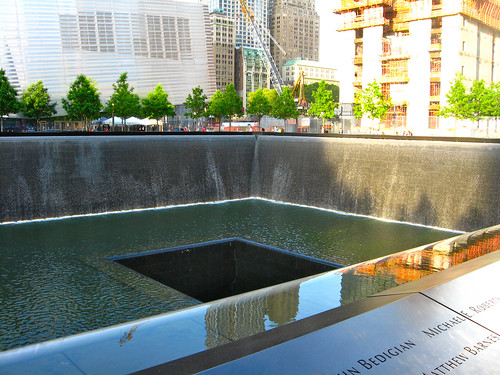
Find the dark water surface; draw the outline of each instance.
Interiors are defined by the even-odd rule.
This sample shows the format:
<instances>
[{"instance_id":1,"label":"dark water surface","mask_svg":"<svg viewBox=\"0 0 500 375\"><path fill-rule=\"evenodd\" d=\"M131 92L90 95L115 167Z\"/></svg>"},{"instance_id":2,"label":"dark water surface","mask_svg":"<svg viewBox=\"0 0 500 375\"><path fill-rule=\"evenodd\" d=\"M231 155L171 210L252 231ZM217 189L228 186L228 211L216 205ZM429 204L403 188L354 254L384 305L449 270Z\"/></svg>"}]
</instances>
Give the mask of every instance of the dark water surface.
<instances>
[{"instance_id":1,"label":"dark water surface","mask_svg":"<svg viewBox=\"0 0 500 375\"><path fill-rule=\"evenodd\" d=\"M451 237L455 233L429 228L381 221L368 218L343 215L321 210L250 199L216 204L208 204L124 213L15 224L0 225L0 351L145 317L190 306L200 303L110 261L106 257L232 237L238 237L345 265L349 265Z\"/></svg>"}]
</instances>

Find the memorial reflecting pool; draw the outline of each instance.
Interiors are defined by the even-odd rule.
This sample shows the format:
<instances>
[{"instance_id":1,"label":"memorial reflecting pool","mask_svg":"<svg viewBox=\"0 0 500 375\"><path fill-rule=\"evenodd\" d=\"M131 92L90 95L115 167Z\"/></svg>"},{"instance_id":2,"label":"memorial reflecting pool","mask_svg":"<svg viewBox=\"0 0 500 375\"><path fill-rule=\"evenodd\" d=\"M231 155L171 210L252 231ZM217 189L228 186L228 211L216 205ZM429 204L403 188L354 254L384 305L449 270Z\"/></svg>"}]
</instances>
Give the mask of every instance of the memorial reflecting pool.
<instances>
[{"instance_id":1,"label":"memorial reflecting pool","mask_svg":"<svg viewBox=\"0 0 500 375\"><path fill-rule=\"evenodd\" d=\"M250 199L238 201L64 219L0 225L0 350L5 350L166 312L198 304L199 302L110 261L107 257L233 237L238 237L336 263L350 265L454 236L454 232L340 214L311 208L279 204L268 201Z\"/></svg>"}]
</instances>

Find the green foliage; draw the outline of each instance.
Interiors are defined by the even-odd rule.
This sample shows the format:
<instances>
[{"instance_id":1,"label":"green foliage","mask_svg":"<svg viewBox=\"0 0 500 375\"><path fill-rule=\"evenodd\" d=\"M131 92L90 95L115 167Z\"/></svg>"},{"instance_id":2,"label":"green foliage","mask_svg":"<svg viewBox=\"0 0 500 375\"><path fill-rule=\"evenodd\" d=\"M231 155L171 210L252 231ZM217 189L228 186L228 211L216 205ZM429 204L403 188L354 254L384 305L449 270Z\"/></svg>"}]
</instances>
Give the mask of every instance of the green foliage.
<instances>
[{"instance_id":1,"label":"green foliage","mask_svg":"<svg viewBox=\"0 0 500 375\"><path fill-rule=\"evenodd\" d=\"M147 97L142 99L143 110L143 114L147 117L151 119L156 119L158 125L158 121L165 116L175 116L174 106L169 102L167 93L165 93L160 83L155 88L153 92L148 93Z\"/></svg>"},{"instance_id":2,"label":"green foliage","mask_svg":"<svg viewBox=\"0 0 500 375\"><path fill-rule=\"evenodd\" d=\"M484 80L477 81L476 79L473 83L468 96L468 110L469 118L473 120L478 120L483 117L488 115L490 111L489 104L489 99L488 90L486 87Z\"/></svg>"},{"instance_id":3,"label":"green foliage","mask_svg":"<svg viewBox=\"0 0 500 375\"><path fill-rule=\"evenodd\" d=\"M207 108L208 106L207 101L207 97L204 93L202 87L198 86L192 89L192 94L189 94L184 103L183 103L188 111L185 115L194 119L206 116Z\"/></svg>"},{"instance_id":4,"label":"green foliage","mask_svg":"<svg viewBox=\"0 0 500 375\"><path fill-rule=\"evenodd\" d=\"M310 103L314 102L314 93L318 90L320 83L316 82L315 83L307 85L304 86L304 88L305 98L308 103ZM326 84L325 82L325 89L331 92L332 94L332 100L335 102L339 102L339 86L338 86L331 84Z\"/></svg>"},{"instance_id":5,"label":"green foliage","mask_svg":"<svg viewBox=\"0 0 500 375\"><path fill-rule=\"evenodd\" d=\"M140 100L138 95L133 92L134 88L129 86L127 79L127 72L123 72L120 76L116 83L113 84L114 91L109 101L108 100L106 111L122 118L122 120L132 116L136 116L141 113Z\"/></svg>"},{"instance_id":6,"label":"green foliage","mask_svg":"<svg viewBox=\"0 0 500 375\"><path fill-rule=\"evenodd\" d=\"M264 94L267 98L272 108L273 107L276 105L276 102L278 95L277 91L274 89L266 89L268 88L262 90Z\"/></svg>"},{"instance_id":7,"label":"green foliage","mask_svg":"<svg viewBox=\"0 0 500 375\"><path fill-rule=\"evenodd\" d=\"M300 113L293 98L292 93L288 87L284 87L282 93L277 96L275 104L273 108L272 115L277 118L285 120L291 118L295 119L299 117Z\"/></svg>"},{"instance_id":8,"label":"green foliage","mask_svg":"<svg viewBox=\"0 0 500 375\"><path fill-rule=\"evenodd\" d=\"M10 83L4 69L0 69L0 131L3 132L3 116L12 113L16 113L20 108L20 104L17 98L17 91Z\"/></svg>"},{"instance_id":9,"label":"green foliage","mask_svg":"<svg viewBox=\"0 0 500 375\"><path fill-rule=\"evenodd\" d=\"M238 116L243 114L243 104L242 100L238 94L233 83L227 85L224 94L224 98L227 103L227 112L225 117L228 117L231 123L231 117L236 115Z\"/></svg>"},{"instance_id":10,"label":"green foliage","mask_svg":"<svg viewBox=\"0 0 500 375\"><path fill-rule=\"evenodd\" d=\"M313 94L314 101L311 104L308 113L308 115L326 119L335 117L334 109L338 106L334 101L332 91L328 90L324 80L319 83L318 88Z\"/></svg>"},{"instance_id":11,"label":"green foliage","mask_svg":"<svg viewBox=\"0 0 500 375\"><path fill-rule=\"evenodd\" d=\"M366 115L371 119L382 119L387 113L392 106L391 99L384 96L379 85L375 80L371 83L369 83L367 87L355 95L354 105L353 109L355 117L359 119Z\"/></svg>"},{"instance_id":12,"label":"green foliage","mask_svg":"<svg viewBox=\"0 0 500 375\"><path fill-rule=\"evenodd\" d=\"M464 83L465 77L458 73L453 81L449 91L446 95L447 101L447 105L442 107L438 113L438 115L446 117L453 117L460 120L470 120L477 121L484 117L491 116L500 116L500 85L497 83L488 87L483 80L474 80L469 90Z\"/></svg>"},{"instance_id":13,"label":"green foliage","mask_svg":"<svg viewBox=\"0 0 500 375\"><path fill-rule=\"evenodd\" d=\"M488 92L488 104L489 108L487 116L500 117L500 83L493 83L489 89Z\"/></svg>"},{"instance_id":14,"label":"green foliage","mask_svg":"<svg viewBox=\"0 0 500 375\"><path fill-rule=\"evenodd\" d=\"M458 119L466 119L470 116L468 112L469 105L467 96L466 87L464 83L464 76L460 74L457 74L448 93L446 94L447 102L447 106L442 107L438 113L439 116L450 117L450 116L454 117Z\"/></svg>"},{"instance_id":15,"label":"green foliage","mask_svg":"<svg viewBox=\"0 0 500 375\"><path fill-rule=\"evenodd\" d=\"M222 117L225 116L226 111L227 113L226 104L224 98L224 94L219 90L217 90L212 96L208 104L207 114L214 116L219 122L219 125L222 121Z\"/></svg>"},{"instance_id":16,"label":"green foliage","mask_svg":"<svg viewBox=\"0 0 500 375\"><path fill-rule=\"evenodd\" d=\"M228 118L231 123L232 116L237 115L243 114L242 101L235 89L234 84L231 83L226 86L226 90L222 92L218 89L211 98L208 104L208 114L216 117L221 124L223 118Z\"/></svg>"},{"instance_id":17,"label":"green foliage","mask_svg":"<svg viewBox=\"0 0 500 375\"><path fill-rule=\"evenodd\" d=\"M43 82L40 80L35 83L31 84L23 93L21 98L22 106L21 110L24 116L36 119L37 124L39 123L40 119L49 117L57 112L55 109L57 102L50 103L50 96L47 89L44 87Z\"/></svg>"},{"instance_id":18,"label":"green foliage","mask_svg":"<svg viewBox=\"0 0 500 375\"><path fill-rule=\"evenodd\" d=\"M82 74L80 74L71 85L66 98L62 98L62 105L69 117L74 120L80 120L85 121L87 127L89 121L99 117L102 106L100 99L100 95L96 83Z\"/></svg>"},{"instance_id":19,"label":"green foliage","mask_svg":"<svg viewBox=\"0 0 500 375\"><path fill-rule=\"evenodd\" d=\"M255 91L256 92L249 93L247 103L247 114L253 115L257 117L260 125L261 118L266 115L270 115L272 110L272 106L268 97L262 88Z\"/></svg>"}]
</instances>

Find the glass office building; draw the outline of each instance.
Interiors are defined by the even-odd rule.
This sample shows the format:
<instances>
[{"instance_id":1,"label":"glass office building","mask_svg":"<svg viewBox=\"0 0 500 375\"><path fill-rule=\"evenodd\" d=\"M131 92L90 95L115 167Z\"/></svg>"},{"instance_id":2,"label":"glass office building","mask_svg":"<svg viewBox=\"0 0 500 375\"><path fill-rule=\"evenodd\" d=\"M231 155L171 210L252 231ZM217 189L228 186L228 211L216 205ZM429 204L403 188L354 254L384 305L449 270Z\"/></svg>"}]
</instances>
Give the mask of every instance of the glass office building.
<instances>
[{"instance_id":1,"label":"glass office building","mask_svg":"<svg viewBox=\"0 0 500 375\"><path fill-rule=\"evenodd\" d=\"M230 19L235 21L235 43L236 47L258 47L258 46L248 26L247 18L242 10L241 4L239 0L205 0L209 7L210 12L217 10L223 11L228 17ZM246 2L255 17L256 22L261 25L264 29L268 29L267 9L268 11L268 0L246 0ZM269 45L269 36L265 33L263 37L266 44Z\"/></svg>"},{"instance_id":2,"label":"glass office building","mask_svg":"<svg viewBox=\"0 0 500 375\"><path fill-rule=\"evenodd\" d=\"M21 91L34 82L42 80L53 100L58 101L59 114L63 114L59 100L66 95L70 85L79 74L84 74L97 82L103 102L109 98L113 91L112 85L123 72L128 72L128 80L139 96L144 97L160 82L169 96L169 100L174 104L182 104L194 86L201 86L209 97L215 92L215 71L212 39L207 6L194 1L144 0L60 0L54 1L10 0L2 3L0 18L0 66L6 71L11 83Z\"/></svg>"}]
</instances>

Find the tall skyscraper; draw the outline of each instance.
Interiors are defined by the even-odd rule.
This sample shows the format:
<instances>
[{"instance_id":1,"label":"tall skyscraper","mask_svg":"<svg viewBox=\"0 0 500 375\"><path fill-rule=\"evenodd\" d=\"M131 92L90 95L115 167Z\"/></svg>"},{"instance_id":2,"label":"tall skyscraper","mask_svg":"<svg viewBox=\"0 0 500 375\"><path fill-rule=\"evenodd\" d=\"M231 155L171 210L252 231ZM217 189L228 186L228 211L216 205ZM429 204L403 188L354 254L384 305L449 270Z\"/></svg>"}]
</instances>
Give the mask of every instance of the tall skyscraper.
<instances>
[{"instance_id":1,"label":"tall skyscraper","mask_svg":"<svg viewBox=\"0 0 500 375\"><path fill-rule=\"evenodd\" d=\"M227 85L234 82L235 72L235 23L234 19L230 19L224 11L220 10L215 10L210 13L210 20L212 28L212 32L214 48L215 65L216 75L216 85L218 90L224 90Z\"/></svg>"},{"instance_id":2,"label":"tall skyscraper","mask_svg":"<svg viewBox=\"0 0 500 375\"><path fill-rule=\"evenodd\" d=\"M210 12L217 10L223 11L229 18L235 21L235 47L259 47L253 37L245 15L242 10L240 0L206 0ZM268 0L246 0L246 2L253 12L256 21L266 28L268 27ZM267 43L269 39L267 36L266 41Z\"/></svg>"},{"instance_id":3,"label":"tall skyscraper","mask_svg":"<svg viewBox=\"0 0 500 375\"><path fill-rule=\"evenodd\" d=\"M127 72L129 82L142 98L160 82L173 104L182 104L194 86L201 86L207 95L212 95L215 90L215 72L212 40L207 6L196 2L152 0L124 1L92 0L66 0L35 2L28 0L11 0L2 3L0 15L0 65L6 72L11 83L22 91L30 84L42 80L53 100L59 102L59 114L64 114L60 104L77 75L84 74L96 81L104 102L113 92L112 85L123 72Z\"/></svg>"},{"instance_id":4,"label":"tall skyscraper","mask_svg":"<svg viewBox=\"0 0 500 375\"><path fill-rule=\"evenodd\" d=\"M270 84L270 79L269 68L262 52L249 23L248 18L242 8L240 0L206 0L211 12L217 11L224 12L229 20L233 20L235 25L235 70L234 81L236 90L241 97L245 107L247 94L259 88L268 88ZM253 15L255 21L261 30L265 30L268 26L267 22L268 0L245 0ZM269 36L265 31L262 35L264 44L269 47Z\"/></svg>"},{"instance_id":5,"label":"tall skyscraper","mask_svg":"<svg viewBox=\"0 0 500 375\"><path fill-rule=\"evenodd\" d=\"M315 9L315 0L269 0L269 29L272 35L285 51L287 53L286 57L275 44L271 41L271 53L280 71L284 63L291 59L298 59L318 61L319 57L319 16Z\"/></svg>"}]
</instances>

